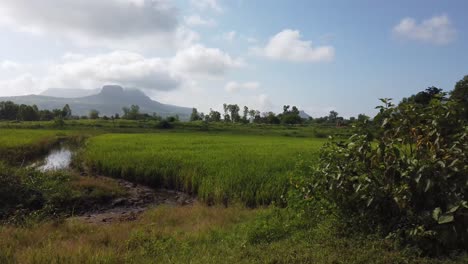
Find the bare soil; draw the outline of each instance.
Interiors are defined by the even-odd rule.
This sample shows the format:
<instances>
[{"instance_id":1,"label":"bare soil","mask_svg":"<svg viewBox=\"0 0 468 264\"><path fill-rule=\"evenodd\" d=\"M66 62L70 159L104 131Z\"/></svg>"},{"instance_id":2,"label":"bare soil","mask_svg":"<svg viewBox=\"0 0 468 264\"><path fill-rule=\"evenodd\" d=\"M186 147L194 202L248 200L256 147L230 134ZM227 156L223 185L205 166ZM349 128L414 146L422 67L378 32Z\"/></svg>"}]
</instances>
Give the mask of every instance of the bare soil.
<instances>
[{"instance_id":1,"label":"bare soil","mask_svg":"<svg viewBox=\"0 0 468 264\"><path fill-rule=\"evenodd\" d=\"M95 176L115 181L126 191L127 196L125 197L116 198L107 205L100 206L100 209L87 212L78 216L76 216L69 218L92 224L107 224L115 222L129 221L133 221L137 219L139 215L148 209L154 207L161 205L174 206L191 206L196 200L196 198L184 193L172 190L162 189L155 189L142 185L130 182L120 179L116 179L103 176Z\"/></svg>"}]
</instances>

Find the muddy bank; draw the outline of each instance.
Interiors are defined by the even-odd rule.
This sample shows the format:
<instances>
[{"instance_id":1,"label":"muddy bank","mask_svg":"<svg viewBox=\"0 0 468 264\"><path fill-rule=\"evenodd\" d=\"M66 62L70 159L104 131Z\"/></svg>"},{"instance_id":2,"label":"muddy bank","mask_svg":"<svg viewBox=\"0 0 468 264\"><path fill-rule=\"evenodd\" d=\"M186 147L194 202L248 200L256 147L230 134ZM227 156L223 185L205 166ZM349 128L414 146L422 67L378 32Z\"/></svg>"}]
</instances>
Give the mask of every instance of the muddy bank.
<instances>
[{"instance_id":1,"label":"muddy bank","mask_svg":"<svg viewBox=\"0 0 468 264\"><path fill-rule=\"evenodd\" d=\"M96 210L91 211L69 218L71 219L83 221L87 223L99 224L103 224L122 221L132 221L137 219L138 215L149 209L160 205L175 206L188 206L196 202L196 199L184 193L165 189L155 189L142 185L133 183L120 179L115 179L103 176L94 176L96 177L108 179L117 182L126 192L128 196L124 197L116 198L107 205L101 206L101 208Z\"/></svg>"},{"instance_id":2,"label":"muddy bank","mask_svg":"<svg viewBox=\"0 0 468 264\"><path fill-rule=\"evenodd\" d=\"M139 184L134 183L121 179L117 179L100 175L95 175L91 172L83 164L84 172L78 172L72 165L74 154L77 148L63 142L61 142L57 148L52 149L46 157L29 166L44 173L60 170L68 171L81 177L89 177L106 182L115 183L124 191L125 195L109 201L89 204L88 209L82 210L69 218L91 223L100 224L111 223L117 221L129 221L136 220L139 214L150 208L161 205L176 206L185 206L193 204L197 199L184 193L172 190L162 189L155 189Z\"/></svg>"}]
</instances>

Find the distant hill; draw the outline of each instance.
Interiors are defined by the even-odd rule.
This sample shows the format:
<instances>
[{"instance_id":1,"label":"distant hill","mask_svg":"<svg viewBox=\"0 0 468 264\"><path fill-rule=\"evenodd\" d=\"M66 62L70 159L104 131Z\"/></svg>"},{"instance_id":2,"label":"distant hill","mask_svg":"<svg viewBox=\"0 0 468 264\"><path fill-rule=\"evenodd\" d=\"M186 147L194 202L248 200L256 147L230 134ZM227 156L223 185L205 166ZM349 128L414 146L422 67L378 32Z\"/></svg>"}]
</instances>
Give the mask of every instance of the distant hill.
<instances>
[{"instance_id":1,"label":"distant hill","mask_svg":"<svg viewBox=\"0 0 468 264\"><path fill-rule=\"evenodd\" d=\"M131 104L140 106L140 112L149 114L156 113L161 116L178 115L182 119L188 119L191 113L191 108L175 106L161 103L153 100L139 90L128 89L124 89L120 86L114 85L108 85L103 87L99 93L87 96L75 98L69 98L40 95L32 95L8 97L0 97L0 101L12 101L18 104L37 105L39 109L48 109L63 108L64 104L69 104L74 115L88 115L90 110L95 109L99 111L101 115L111 116L117 113L122 115L122 107L129 107Z\"/></svg>"},{"instance_id":2,"label":"distant hill","mask_svg":"<svg viewBox=\"0 0 468 264\"><path fill-rule=\"evenodd\" d=\"M311 116L307 114L307 113L302 110L300 110L299 115L302 119L309 119Z\"/></svg>"},{"instance_id":3,"label":"distant hill","mask_svg":"<svg viewBox=\"0 0 468 264\"><path fill-rule=\"evenodd\" d=\"M76 98L88 96L97 94L102 90L100 89L94 89L90 90L84 89L67 89L51 88L46 90L39 94L39 95L56 97L67 98Z\"/></svg>"}]
</instances>

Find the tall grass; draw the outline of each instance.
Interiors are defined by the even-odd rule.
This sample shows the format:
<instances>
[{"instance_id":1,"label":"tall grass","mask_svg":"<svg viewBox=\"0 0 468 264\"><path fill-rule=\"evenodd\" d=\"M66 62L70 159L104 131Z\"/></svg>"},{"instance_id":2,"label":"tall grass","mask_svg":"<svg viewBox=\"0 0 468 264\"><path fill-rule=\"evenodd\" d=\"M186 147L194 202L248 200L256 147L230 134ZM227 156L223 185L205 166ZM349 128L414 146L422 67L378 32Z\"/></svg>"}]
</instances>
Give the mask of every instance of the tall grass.
<instances>
[{"instance_id":1,"label":"tall grass","mask_svg":"<svg viewBox=\"0 0 468 264\"><path fill-rule=\"evenodd\" d=\"M275 202L280 202L288 187L288 179L287 172L293 168L299 155L314 157L323 143L321 139L262 136L232 135L215 135L195 133L162 133L160 134L108 134L95 137L88 142L83 157L86 163L97 172L159 187L173 188L197 194L200 199L208 203L226 203L233 200L240 201L249 206L253 206Z\"/></svg>"}]
</instances>

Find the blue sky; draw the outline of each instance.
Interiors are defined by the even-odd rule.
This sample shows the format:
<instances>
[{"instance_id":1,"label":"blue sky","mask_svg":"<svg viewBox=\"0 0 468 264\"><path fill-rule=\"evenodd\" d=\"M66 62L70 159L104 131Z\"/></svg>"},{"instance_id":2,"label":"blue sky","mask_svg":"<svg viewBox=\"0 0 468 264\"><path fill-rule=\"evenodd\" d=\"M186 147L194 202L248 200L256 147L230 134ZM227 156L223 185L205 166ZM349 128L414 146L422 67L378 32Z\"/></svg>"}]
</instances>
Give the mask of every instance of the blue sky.
<instances>
[{"instance_id":1,"label":"blue sky","mask_svg":"<svg viewBox=\"0 0 468 264\"><path fill-rule=\"evenodd\" d=\"M220 110L223 103L236 103L266 111L280 111L283 104L296 105L314 116L322 116L332 109L347 117L361 113L373 114L379 98L388 97L397 100L433 85L450 91L456 82L468 73L468 38L466 32L468 3L464 1L346 1L188 0L105 0L99 1L45 0L33 5L27 0L4 0L0 5L0 96L38 93L48 88L74 88L93 89L109 83L121 84L126 87L143 89L153 98L162 102L196 107L203 111L213 108Z\"/></svg>"}]
</instances>

